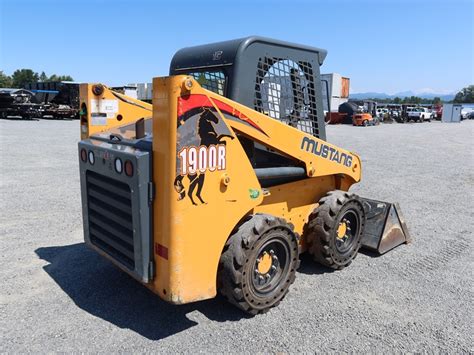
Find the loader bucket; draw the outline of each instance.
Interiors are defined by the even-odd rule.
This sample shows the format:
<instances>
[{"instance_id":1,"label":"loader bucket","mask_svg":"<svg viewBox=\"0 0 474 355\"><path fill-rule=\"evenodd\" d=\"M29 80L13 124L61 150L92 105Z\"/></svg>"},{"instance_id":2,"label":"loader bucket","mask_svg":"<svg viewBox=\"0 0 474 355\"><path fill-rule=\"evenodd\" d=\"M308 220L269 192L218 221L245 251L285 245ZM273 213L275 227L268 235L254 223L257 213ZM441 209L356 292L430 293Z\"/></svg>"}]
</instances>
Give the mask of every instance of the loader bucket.
<instances>
[{"instance_id":1,"label":"loader bucket","mask_svg":"<svg viewBox=\"0 0 474 355\"><path fill-rule=\"evenodd\" d=\"M363 203L366 216L366 222L363 236L362 237L362 247L375 251L380 254L384 253L403 243L410 243L411 239L398 203L390 203L362 198Z\"/></svg>"}]
</instances>

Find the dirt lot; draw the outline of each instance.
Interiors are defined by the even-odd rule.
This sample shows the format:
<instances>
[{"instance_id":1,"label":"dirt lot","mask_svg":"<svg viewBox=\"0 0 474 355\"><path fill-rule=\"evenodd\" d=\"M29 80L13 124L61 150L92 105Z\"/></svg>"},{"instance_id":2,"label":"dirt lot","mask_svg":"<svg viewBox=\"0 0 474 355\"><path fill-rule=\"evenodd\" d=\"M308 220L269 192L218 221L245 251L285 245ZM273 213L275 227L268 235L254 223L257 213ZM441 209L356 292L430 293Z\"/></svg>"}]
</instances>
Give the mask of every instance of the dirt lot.
<instances>
[{"instance_id":1,"label":"dirt lot","mask_svg":"<svg viewBox=\"0 0 474 355\"><path fill-rule=\"evenodd\" d=\"M77 121L25 121L1 120L0 125L0 285L0 352L47 352L51 351L126 352L298 352L302 351L373 352L420 351L462 353L473 352L473 253L474 121L455 124L432 123L383 125L376 127L331 126L327 128L329 141L359 153L363 160L363 181L353 191L367 197L400 202L414 241L412 245L400 247L381 257L361 253L349 268L340 272L331 272L304 257L295 283L283 303L265 315L249 318L219 298L178 307L166 304L142 286L85 247L82 241L78 166L76 154L79 126Z\"/></svg>"}]
</instances>

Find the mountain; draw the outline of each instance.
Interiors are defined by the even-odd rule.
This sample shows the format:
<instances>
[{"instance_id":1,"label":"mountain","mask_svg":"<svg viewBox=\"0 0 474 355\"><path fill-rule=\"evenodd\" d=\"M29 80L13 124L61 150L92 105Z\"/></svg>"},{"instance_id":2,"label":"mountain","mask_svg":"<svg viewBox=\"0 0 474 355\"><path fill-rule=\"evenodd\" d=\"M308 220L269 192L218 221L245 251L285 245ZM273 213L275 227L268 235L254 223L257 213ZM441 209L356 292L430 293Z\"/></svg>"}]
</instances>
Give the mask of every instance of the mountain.
<instances>
[{"instance_id":1,"label":"mountain","mask_svg":"<svg viewBox=\"0 0 474 355\"><path fill-rule=\"evenodd\" d=\"M351 99L366 99L370 98L387 99L398 97L401 98L415 96L427 99L431 99L435 97L440 97L444 101L449 101L454 99L455 94L442 94L430 92L421 92L406 91L400 92L391 95L384 93L371 92L359 93L351 93L350 96Z\"/></svg>"},{"instance_id":2,"label":"mountain","mask_svg":"<svg viewBox=\"0 0 474 355\"><path fill-rule=\"evenodd\" d=\"M392 96L385 93L369 92L365 92L367 93L350 93L349 97L352 99L365 99L372 98L385 99L392 98Z\"/></svg>"}]
</instances>

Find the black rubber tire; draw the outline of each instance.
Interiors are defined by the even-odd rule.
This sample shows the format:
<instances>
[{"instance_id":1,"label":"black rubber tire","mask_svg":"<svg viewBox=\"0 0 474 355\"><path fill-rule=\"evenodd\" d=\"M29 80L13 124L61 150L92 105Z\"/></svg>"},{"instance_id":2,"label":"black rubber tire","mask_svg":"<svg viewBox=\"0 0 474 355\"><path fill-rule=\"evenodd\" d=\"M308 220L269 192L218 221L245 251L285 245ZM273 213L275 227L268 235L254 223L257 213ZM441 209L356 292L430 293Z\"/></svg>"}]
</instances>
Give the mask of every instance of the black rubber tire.
<instances>
[{"instance_id":1,"label":"black rubber tire","mask_svg":"<svg viewBox=\"0 0 474 355\"><path fill-rule=\"evenodd\" d=\"M361 241L364 230L365 222L365 214L362 202L357 195L337 190L330 192L319 201L319 205L311 214L305 227L304 235L308 244L308 251L313 256L314 260L327 267L338 270L342 269L350 265L353 259L356 257L361 245ZM349 251L342 253L336 248L336 236L339 223L349 210L358 216L358 230L352 238Z\"/></svg>"},{"instance_id":2,"label":"black rubber tire","mask_svg":"<svg viewBox=\"0 0 474 355\"><path fill-rule=\"evenodd\" d=\"M368 126L368 121L366 120L363 121L363 126L366 127Z\"/></svg>"},{"instance_id":3,"label":"black rubber tire","mask_svg":"<svg viewBox=\"0 0 474 355\"><path fill-rule=\"evenodd\" d=\"M298 236L293 231L293 226L287 223L284 219L264 214L256 214L247 218L234 232L227 241L220 259L218 274L218 291L231 303L246 312L253 315L264 313L273 307L277 306L286 295L295 279L296 270L299 266ZM253 282L255 263L261 250L274 239L277 238L279 243L286 244L288 252L284 269L275 281L277 285L264 295L257 290Z\"/></svg>"}]
</instances>

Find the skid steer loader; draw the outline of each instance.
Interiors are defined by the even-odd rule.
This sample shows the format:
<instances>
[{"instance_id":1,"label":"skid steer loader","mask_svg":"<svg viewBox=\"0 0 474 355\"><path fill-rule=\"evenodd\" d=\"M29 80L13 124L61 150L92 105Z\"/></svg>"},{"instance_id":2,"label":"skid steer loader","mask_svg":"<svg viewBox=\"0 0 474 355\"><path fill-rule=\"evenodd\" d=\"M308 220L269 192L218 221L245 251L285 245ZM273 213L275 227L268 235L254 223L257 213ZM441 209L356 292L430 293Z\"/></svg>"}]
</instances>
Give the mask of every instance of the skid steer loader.
<instances>
[{"instance_id":1,"label":"skid steer loader","mask_svg":"<svg viewBox=\"0 0 474 355\"><path fill-rule=\"evenodd\" d=\"M349 265L363 246L381 254L410 239L398 205L359 197L347 191L361 179L361 161L358 155L326 142L319 68L326 56L326 50L258 37L240 39L182 49L172 59L169 77L153 78L153 105L111 91L102 84L83 84L80 89L81 107L81 140L78 145L85 243L167 301L180 304L211 298L219 292L233 304L251 314L261 313L279 304L295 279L300 253L308 252L322 265L339 270Z\"/></svg>"}]
</instances>

